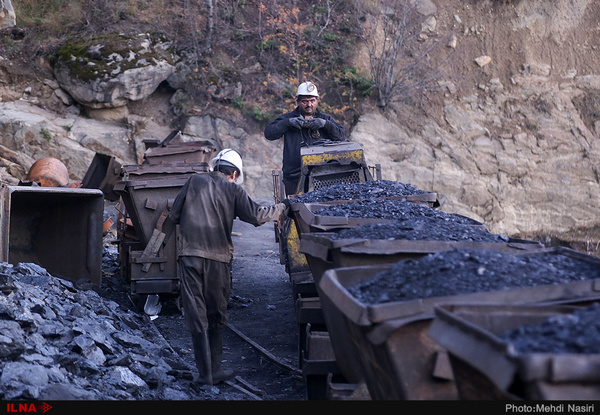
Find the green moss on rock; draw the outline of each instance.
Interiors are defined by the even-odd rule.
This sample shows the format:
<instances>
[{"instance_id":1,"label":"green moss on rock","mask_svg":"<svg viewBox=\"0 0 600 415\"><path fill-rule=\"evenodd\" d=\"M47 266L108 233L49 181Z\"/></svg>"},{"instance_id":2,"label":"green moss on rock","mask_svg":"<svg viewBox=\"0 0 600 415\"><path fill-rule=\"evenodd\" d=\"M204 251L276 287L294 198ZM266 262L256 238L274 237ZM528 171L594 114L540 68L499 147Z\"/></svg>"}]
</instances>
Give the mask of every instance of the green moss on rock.
<instances>
[{"instance_id":1,"label":"green moss on rock","mask_svg":"<svg viewBox=\"0 0 600 415\"><path fill-rule=\"evenodd\" d=\"M174 65L173 55L167 50L155 48L151 39L146 35L128 36L120 34L108 34L98 36L91 39L75 38L64 44L59 50L57 56L57 65L62 65L68 68L72 76L83 81L98 79L109 79L129 69L139 68L152 65L159 61L164 61Z\"/></svg>"}]
</instances>

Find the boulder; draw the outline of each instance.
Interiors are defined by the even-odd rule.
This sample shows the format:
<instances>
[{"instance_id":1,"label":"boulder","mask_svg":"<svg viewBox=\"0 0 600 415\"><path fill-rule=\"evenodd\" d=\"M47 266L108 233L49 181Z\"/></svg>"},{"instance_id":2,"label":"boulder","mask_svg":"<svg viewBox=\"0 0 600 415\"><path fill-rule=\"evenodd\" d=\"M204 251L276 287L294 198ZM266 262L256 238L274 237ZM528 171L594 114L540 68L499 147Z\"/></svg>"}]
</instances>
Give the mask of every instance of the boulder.
<instances>
[{"instance_id":1,"label":"boulder","mask_svg":"<svg viewBox=\"0 0 600 415\"><path fill-rule=\"evenodd\" d=\"M73 39L61 47L54 71L55 76L61 88L69 93L75 101L92 110L125 107L128 102L144 99L154 92L159 84L171 76L175 69L176 56L168 52L169 44L154 43L148 34L132 36L114 34L99 36L88 41L81 39Z\"/></svg>"},{"instance_id":2,"label":"boulder","mask_svg":"<svg viewBox=\"0 0 600 415\"><path fill-rule=\"evenodd\" d=\"M0 29L16 26L16 15L14 9L10 0L0 0Z\"/></svg>"}]
</instances>

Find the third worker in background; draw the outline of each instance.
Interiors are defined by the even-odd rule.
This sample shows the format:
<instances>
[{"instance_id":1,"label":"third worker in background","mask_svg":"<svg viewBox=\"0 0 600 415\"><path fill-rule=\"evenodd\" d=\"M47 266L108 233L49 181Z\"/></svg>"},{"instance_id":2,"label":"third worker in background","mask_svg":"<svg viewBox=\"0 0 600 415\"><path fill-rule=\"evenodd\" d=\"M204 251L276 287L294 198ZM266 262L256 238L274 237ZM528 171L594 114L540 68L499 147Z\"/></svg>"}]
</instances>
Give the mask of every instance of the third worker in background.
<instances>
[{"instance_id":1,"label":"third worker in background","mask_svg":"<svg viewBox=\"0 0 600 415\"><path fill-rule=\"evenodd\" d=\"M329 141L346 141L344 126L335 121L333 117L317 110L319 95L316 85L311 82L304 82L297 88L296 101L297 106L293 111L282 114L267 126L264 133L267 140L276 140L284 137L282 170L285 189L287 195L296 194L301 172L301 147L319 144Z\"/></svg>"}]
</instances>

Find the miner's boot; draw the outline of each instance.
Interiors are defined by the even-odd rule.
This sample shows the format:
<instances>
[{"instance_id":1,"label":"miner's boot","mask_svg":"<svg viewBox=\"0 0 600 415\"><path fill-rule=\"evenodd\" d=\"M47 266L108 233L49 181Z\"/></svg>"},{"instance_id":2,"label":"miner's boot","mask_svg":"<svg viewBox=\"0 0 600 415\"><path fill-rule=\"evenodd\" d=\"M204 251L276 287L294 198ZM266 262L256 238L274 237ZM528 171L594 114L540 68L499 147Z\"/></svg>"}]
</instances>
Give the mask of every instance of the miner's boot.
<instances>
[{"instance_id":1,"label":"miner's boot","mask_svg":"<svg viewBox=\"0 0 600 415\"><path fill-rule=\"evenodd\" d=\"M193 382L204 385L212 385L213 383L211 357L210 344L208 336L206 331L192 333L192 339L196 366L198 373Z\"/></svg>"},{"instance_id":2,"label":"miner's boot","mask_svg":"<svg viewBox=\"0 0 600 415\"><path fill-rule=\"evenodd\" d=\"M223 327L217 328L209 328L209 339L211 351L212 375L213 384L217 384L223 381L228 380L234 377L235 373L233 369L222 369L223 345Z\"/></svg>"}]
</instances>

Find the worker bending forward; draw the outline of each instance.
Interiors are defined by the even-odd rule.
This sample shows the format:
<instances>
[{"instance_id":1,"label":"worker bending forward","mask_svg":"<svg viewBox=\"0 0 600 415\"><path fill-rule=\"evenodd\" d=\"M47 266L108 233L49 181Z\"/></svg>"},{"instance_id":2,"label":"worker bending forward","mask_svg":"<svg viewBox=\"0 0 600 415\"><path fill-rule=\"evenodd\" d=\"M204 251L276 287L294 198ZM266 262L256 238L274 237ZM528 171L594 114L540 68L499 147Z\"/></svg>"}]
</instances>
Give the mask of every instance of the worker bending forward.
<instances>
[{"instance_id":1,"label":"worker bending forward","mask_svg":"<svg viewBox=\"0 0 600 415\"><path fill-rule=\"evenodd\" d=\"M223 331L227 321L227 308L231 291L231 264L233 256L233 246L231 235L234 219L238 218L243 221L258 226L270 221L276 221L287 207L282 203L270 206L262 206L254 202L240 185L243 181L243 169L241 156L234 149L224 149L211 162L214 171L194 175L188 179L175 200L165 225L166 241L172 233L175 224L179 224L178 256L178 269L181 285L181 295L185 326L191 333L198 376L194 380L201 384L212 385L234 377L233 369L223 370L222 365L223 343Z\"/></svg>"}]
</instances>

